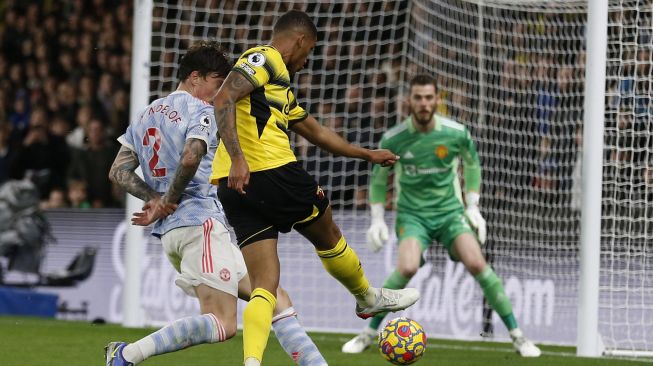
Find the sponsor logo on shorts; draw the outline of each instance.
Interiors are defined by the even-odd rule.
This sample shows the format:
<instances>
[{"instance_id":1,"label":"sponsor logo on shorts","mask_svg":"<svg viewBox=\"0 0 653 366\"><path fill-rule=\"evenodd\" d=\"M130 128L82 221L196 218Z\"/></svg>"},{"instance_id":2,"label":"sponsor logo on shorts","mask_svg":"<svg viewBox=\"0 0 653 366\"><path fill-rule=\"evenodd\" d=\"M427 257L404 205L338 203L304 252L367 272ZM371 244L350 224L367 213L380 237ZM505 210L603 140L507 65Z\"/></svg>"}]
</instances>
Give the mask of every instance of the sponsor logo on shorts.
<instances>
[{"instance_id":1,"label":"sponsor logo on shorts","mask_svg":"<svg viewBox=\"0 0 653 366\"><path fill-rule=\"evenodd\" d=\"M231 278L231 274L229 270L225 268L223 268L220 272L219 274L221 279L222 280L226 282L230 280Z\"/></svg>"},{"instance_id":2,"label":"sponsor logo on shorts","mask_svg":"<svg viewBox=\"0 0 653 366\"><path fill-rule=\"evenodd\" d=\"M325 196L324 192L320 186L318 186L317 191L316 193L319 200L325 199L324 198Z\"/></svg>"}]
</instances>

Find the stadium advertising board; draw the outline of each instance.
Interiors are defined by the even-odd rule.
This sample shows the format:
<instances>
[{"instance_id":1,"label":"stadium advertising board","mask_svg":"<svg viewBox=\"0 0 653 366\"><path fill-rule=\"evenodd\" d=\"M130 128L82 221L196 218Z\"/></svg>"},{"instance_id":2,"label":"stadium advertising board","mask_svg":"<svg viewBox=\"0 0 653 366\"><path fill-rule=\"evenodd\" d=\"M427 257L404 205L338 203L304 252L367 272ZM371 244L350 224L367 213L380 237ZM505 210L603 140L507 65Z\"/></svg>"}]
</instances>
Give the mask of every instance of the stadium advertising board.
<instances>
[{"instance_id":1,"label":"stadium advertising board","mask_svg":"<svg viewBox=\"0 0 653 366\"><path fill-rule=\"evenodd\" d=\"M99 318L118 323L122 320L122 285L126 279L123 257L126 226L122 211L105 211L91 215L83 211L54 211L48 213L57 242L49 246L45 262L46 270L64 267L71 254L88 244L98 248L97 263L90 278L75 288L41 288L42 292L54 292L72 308L80 307L84 301L88 304L88 320ZM462 265L454 263L445 256L443 251L434 251L409 285L421 289L422 299L403 314L420 321L429 336L478 340L482 325L482 301L481 292L473 278L466 273ZM343 332L358 332L366 323L355 316L353 299L338 283L327 275L309 242L295 233L281 236L279 246L282 270L281 282L291 295L302 322L308 329ZM576 304L575 284L564 278L550 277L521 277L510 271L521 264L513 261L502 267L501 262L496 264L497 270L504 279L506 292L511 299L520 325L535 341L568 344L575 342ZM199 311L195 299L186 296L174 285L175 272L162 251L158 239L148 235L147 230L142 242L146 244L141 276L143 317L148 325L159 325ZM379 285L392 269L396 254L392 245L386 247L384 252L372 254L363 243L368 218L336 213L336 219L357 252L372 283ZM496 314L493 319L497 339L507 339L507 334Z\"/></svg>"}]
</instances>

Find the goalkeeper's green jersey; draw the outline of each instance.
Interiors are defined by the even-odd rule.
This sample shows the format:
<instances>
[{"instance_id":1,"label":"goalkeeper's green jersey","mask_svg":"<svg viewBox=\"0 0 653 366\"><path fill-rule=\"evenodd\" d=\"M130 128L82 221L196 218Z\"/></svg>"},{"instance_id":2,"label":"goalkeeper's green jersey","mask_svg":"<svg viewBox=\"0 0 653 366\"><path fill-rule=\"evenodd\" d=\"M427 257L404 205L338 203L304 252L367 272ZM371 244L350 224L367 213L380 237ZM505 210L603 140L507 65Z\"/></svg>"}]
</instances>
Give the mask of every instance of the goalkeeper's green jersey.
<instances>
[{"instance_id":1,"label":"goalkeeper's green jersey","mask_svg":"<svg viewBox=\"0 0 653 366\"><path fill-rule=\"evenodd\" d=\"M395 173L395 189L397 193L397 207L400 213L407 211L438 215L463 208L463 203L458 172L459 161L462 157L465 186L465 192L479 192L480 187L481 173L477 151L469 132L464 125L441 116L434 115L435 123L431 131L423 133L415 129L411 117L385 132L380 143L380 148L387 149L400 156L400 160L394 165ZM374 165L370 190L370 203L385 203L390 168Z\"/></svg>"}]
</instances>

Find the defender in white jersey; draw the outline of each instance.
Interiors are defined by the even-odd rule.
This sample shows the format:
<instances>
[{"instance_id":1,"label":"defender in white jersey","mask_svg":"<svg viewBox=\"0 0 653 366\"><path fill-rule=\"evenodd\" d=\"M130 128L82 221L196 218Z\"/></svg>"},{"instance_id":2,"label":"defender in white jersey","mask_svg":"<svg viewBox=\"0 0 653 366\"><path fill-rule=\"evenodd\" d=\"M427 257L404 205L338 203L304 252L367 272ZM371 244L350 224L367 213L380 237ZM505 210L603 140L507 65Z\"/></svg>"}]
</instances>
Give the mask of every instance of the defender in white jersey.
<instances>
[{"instance_id":1,"label":"defender in white jersey","mask_svg":"<svg viewBox=\"0 0 653 366\"><path fill-rule=\"evenodd\" d=\"M236 303L238 296L248 301L251 287L244 260L239 250L231 241L222 209L215 190L209 183L212 162L218 144L217 129L212 107L208 102L216 93L232 66L222 48L216 42L200 42L190 48L180 63L179 74L180 85L175 92L153 102L132 121L125 133L118 139L122 146L110 171L110 178L131 194L147 202L143 212L135 214L132 223L139 225L154 223L152 234L161 238L165 252L178 274L175 283L189 295L199 298L202 315L180 319L134 343L110 342L105 351L106 365L134 365L151 356L171 352L197 344L221 342L236 334ZM285 299L276 309L277 317L273 327L283 348L301 365L326 365L324 359L298 322L287 293L280 288L277 294ZM144 179L140 179L133 171L140 165L143 169Z\"/></svg>"}]
</instances>

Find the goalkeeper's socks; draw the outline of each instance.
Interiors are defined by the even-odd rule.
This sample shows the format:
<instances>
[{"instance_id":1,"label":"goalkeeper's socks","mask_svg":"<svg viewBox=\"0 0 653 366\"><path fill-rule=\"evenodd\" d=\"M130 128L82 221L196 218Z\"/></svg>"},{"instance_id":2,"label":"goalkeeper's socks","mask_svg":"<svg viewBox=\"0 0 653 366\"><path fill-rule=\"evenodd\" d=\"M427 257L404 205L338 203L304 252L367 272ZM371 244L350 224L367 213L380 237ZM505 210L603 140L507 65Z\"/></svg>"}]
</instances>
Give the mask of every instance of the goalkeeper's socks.
<instances>
[{"instance_id":1,"label":"goalkeeper's socks","mask_svg":"<svg viewBox=\"0 0 653 366\"><path fill-rule=\"evenodd\" d=\"M506 294L501 281L492 268L488 265L482 272L475 276L475 278L481 287L484 294L488 302L501 318L505 325L509 331L518 327L516 320L514 316L509 298Z\"/></svg>"},{"instance_id":2,"label":"goalkeeper's socks","mask_svg":"<svg viewBox=\"0 0 653 366\"><path fill-rule=\"evenodd\" d=\"M368 304L372 303L376 297L376 292L372 291L367 291L371 289L367 278L364 273L359 259L355 252L348 246L343 235L334 248L323 251L318 250L317 253L321 260L324 267L330 275L336 279L348 289L356 298L359 304Z\"/></svg>"},{"instance_id":3,"label":"goalkeeper's socks","mask_svg":"<svg viewBox=\"0 0 653 366\"><path fill-rule=\"evenodd\" d=\"M410 278L405 277L396 270L394 270L386 279L383 284L383 288L394 289L404 289L410 280ZM388 313L379 313L374 316L371 320L369 326L372 329L377 330L383 321L387 314Z\"/></svg>"},{"instance_id":4,"label":"goalkeeper's socks","mask_svg":"<svg viewBox=\"0 0 653 366\"><path fill-rule=\"evenodd\" d=\"M214 343L226 340L225 331L223 326L214 314L205 314L179 319L134 343L127 345L122 352L123 356L126 360L135 364L139 363L152 356L177 351L193 345L208 343Z\"/></svg>"},{"instance_id":5,"label":"goalkeeper's socks","mask_svg":"<svg viewBox=\"0 0 653 366\"><path fill-rule=\"evenodd\" d=\"M405 277L396 270L394 270L386 279L383 284L383 288L394 289L404 289L410 280L410 278Z\"/></svg>"},{"instance_id":6,"label":"goalkeeper's socks","mask_svg":"<svg viewBox=\"0 0 653 366\"><path fill-rule=\"evenodd\" d=\"M292 306L272 319L272 327L281 346L293 360L297 364L301 366L325 366L327 363L312 340L307 334L297 319L297 314Z\"/></svg>"},{"instance_id":7,"label":"goalkeeper's socks","mask_svg":"<svg viewBox=\"0 0 653 366\"><path fill-rule=\"evenodd\" d=\"M267 343L272 320L273 310L276 305L276 297L268 291L262 288L255 288L250 295L250 300L246 306L243 313L243 340L244 360L248 362L253 361L248 359L252 358L261 362Z\"/></svg>"}]
</instances>

